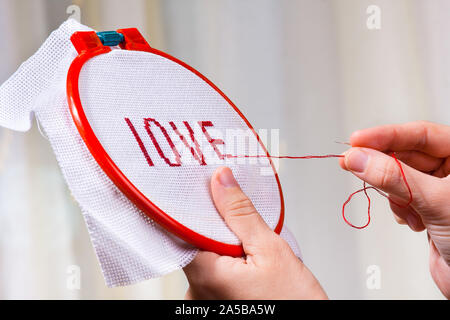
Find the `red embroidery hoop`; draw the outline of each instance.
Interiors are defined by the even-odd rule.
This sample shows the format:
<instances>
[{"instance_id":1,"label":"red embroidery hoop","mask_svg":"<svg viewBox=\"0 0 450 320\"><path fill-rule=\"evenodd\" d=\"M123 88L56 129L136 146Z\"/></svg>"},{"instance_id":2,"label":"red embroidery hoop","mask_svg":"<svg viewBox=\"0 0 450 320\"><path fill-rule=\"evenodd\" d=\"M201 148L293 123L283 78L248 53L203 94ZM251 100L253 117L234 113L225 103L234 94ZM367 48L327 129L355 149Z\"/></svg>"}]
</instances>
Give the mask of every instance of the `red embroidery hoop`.
<instances>
[{"instance_id":1,"label":"red embroidery hoop","mask_svg":"<svg viewBox=\"0 0 450 320\"><path fill-rule=\"evenodd\" d=\"M67 95L70 112L79 133L92 155L100 167L118 188L146 215L168 231L189 243L203 250L214 252L221 255L227 255L236 257L244 255L243 246L224 243L207 237L198 233L187 227L160 209L137 188L123 173L110 157L96 136L84 112L80 98L78 82L81 69L88 60L96 56L110 52L111 48L103 43L94 31L80 32L73 33L71 40L79 55L73 61L68 71L67 80ZM120 49L142 51L158 55L179 64L196 75L217 91L240 116L255 135L265 153L271 157L252 126L240 111L223 92L199 72L183 62L165 53L151 47L136 28L118 29L117 34L123 36L123 41L119 42ZM279 190L281 205L280 216L274 231L279 234L283 226L284 218L284 199L278 175L271 159L269 158L270 163L274 172Z\"/></svg>"}]
</instances>

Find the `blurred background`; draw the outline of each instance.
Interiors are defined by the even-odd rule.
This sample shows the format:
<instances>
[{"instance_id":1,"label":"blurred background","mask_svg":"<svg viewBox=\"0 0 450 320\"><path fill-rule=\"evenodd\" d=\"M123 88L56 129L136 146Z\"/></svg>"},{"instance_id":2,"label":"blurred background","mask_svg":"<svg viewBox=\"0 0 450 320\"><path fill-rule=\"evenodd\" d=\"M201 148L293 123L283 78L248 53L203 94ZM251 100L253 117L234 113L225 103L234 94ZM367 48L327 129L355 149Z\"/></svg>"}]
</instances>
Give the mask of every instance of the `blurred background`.
<instances>
[{"instance_id":1,"label":"blurred background","mask_svg":"<svg viewBox=\"0 0 450 320\"><path fill-rule=\"evenodd\" d=\"M137 27L153 46L187 62L210 79L229 96L256 128L280 128L281 154L325 154L345 151L345 147L333 141L347 141L353 130L383 124L404 122L423 119L450 124L450 40L447 32L450 28L450 1L376 0L244 0L152 0L78 0L0 0L0 27L2 34L0 45L0 83L7 79L19 65L36 51L50 33L70 16L97 30L113 30L123 27ZM183 273L179 271L161 278L122 288L106 288L80 210L69 193L47 140L41 136L35 125L31 132L19 133L0 128L0 298L113 299L177 299L183 297L187 286ZM280 162L280 178L285 196L287 223L302 249L304 260L332 299L429 299L442 297L432 280L428 268L428 248L425 233L415 233L395 223L386 200L374 194L372 224L365 230L355 230L345 225L340 215L341 205L349 194L361 186L360 181L340 169L335 159L284 161ZM365 222L367 202L360 196L348 208L349 216L355 224ZM373 4L380 9L380 28L371 29L367 24L370 14L365 11ZM81 269L81 286L78 290L66 286L74 265ZM372 288L367 282L373 275L373 264L380 274L380 288Z\"/></svg>"}]
</instances>

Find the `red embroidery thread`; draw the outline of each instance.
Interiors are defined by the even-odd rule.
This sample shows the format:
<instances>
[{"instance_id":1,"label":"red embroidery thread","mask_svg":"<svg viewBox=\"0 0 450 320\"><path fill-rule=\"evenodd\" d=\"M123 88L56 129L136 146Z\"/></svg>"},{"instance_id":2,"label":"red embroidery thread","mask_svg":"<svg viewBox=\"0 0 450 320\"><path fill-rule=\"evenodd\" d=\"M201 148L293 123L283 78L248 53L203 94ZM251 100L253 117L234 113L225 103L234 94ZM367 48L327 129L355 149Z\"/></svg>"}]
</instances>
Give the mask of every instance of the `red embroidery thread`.
<instances>
[{"instance_id":1,"label":"red embroidery thread","mask_svg":"<svg viewBox=\"0 0 450 320\"><path fill-rule=\"evenodd\" d=\"M368 194L366 190L372 189L381 195L385 197L392 203L397 206L401 208L406 208L412 203L413 199L412 191L408 182L402 166L400 162L395 155L395 151L390 154L393 157L399 168L401 173L402 179L408 191L409 195L409 199L407 203L403 205L396 202L389 198L389 196L377 188L372 186L368 186L364 180L363 184L363 188L353 192L343 204L342 209L342 216L345 222L350 226L357 229L363 229L367 227L370 223L371 219L371 199ZM353 224L346 218L345 213L345 209L346 205L350 202L353 196L363 191L368 201L368 218L367 223L361 226L357 226ZM285 156L251 155L232 155L226 154L227 158L266 158L289 159L312 159L335 158L343 158L346 156L342 155L331 154L325 155L318 155L296 156Z\"/></svg>"},{"instance_id":2,"label":"red embroidery thread","mask_svg":"<svg viewBox=\"0 0 450 320\"><path fill-rule=\"evenodd\" d=\"M130 120L129 118L125 118L125 120L128 125L141 150L142 151L147 162L149 166L154 166L153 162L150 157L145 146L142 141L134 126Z\"/></svg>"},{"instance_id":3,"label":"red embroidery thread","mask_svg":"<svg viewBox=\"0 0 450 320\"><path fill-rule=\"evenodd\" d=\"M345 222L350 226L357 229L364 229L370 224L371 218L371 199L366 190L372 189L387 199L395 205L401 208L406 208L412 203L413 199L412 191L408 182L401 163L397 158L394 151L389 155L392 156L397 164L401 173L402 179L409 193L409 201L405 204L401 204L394 201L386 194L376 187L371 186L367 186L366 182L363 182L363 188L351 193L347 199L343 204L342 209L342 216ZM157 121L151 118L144 118L145 128L161 158L170 166L181 166L181 161L180 154L173 143L165 128ZM213 139L205 128L214 126L211 121L199 121L198 123L207 139L220 159L231 158L266 158L289 159L313 159L336 158L342 158L346 156L342 155L332 154L322 155L288 156L254 155L238 155L222 154L217 147L218 144L224 145L223 139ZM351 223L345 216L345 208L354 196L362 191L368 200L368 220L363 226L357 226ZM189 132L192 141L195 147L190 146L185 137L179 131L173 121L170 121L169 124L184 144L191 152L194 158L202 165L206 165L204 156L196 139L195 140L194 132L186 120L183 122ZM162 132L175 155L176 163L172 163L164 154L155 137L150 128L150 122L153 122ZM133 134L138 144L146 159L149 166L154 166L153 162L150 157L143 143L134 126L128 118L124 118Z\"/></svg>"},{"instance_id":4,"label":"red embroidery thread","mask_svg":"<svg viewBox=\"0 0 450 320\"><path fill-rule=\"evenodd\" d=\"M227 154L226 157L229 158L267 158L288 159L313 159L334 158L341 158L345 156L341 155L335 155L331 154L327 155L318 155L298 156L277 156L257 155L237 155L239 156Z\"/></svg>"},{"instance_id":5,"label":"red embroidery thread","mask_svg":"<svg viewBox=\"0 0 450 320\"><path fill-rule=\"evenodd\" d=\"M211 145L218 156L221 160L225 159L225 155L223 155L217 147L217 145L224 145L224 141L221 139L213 139L208 132L205 127L212 127L214 126L211 121L199 121L198 123L200 126L204 134L208 141Z\"/></svg>"},{"instance_id":6,"label":"red embroidery thread","mask_svg":"<svg viewBox=\"0 0 450 320\"><path fill-rule=\"evenodd\" d=\"M371 206L371 200L367 192L368 189L373 189L381 195L386 198L392 203L397 206L401 208L406 208L412 203L413 199L412 191L408 182L402 166L400 162L395 155L395 151L390 154L393 157L399 168L401 173L402 179L408 191L409 195L409 199L407 203L403 205L396 202L389 198L389 196L377 188L372 186L367 187L366 182L363 182L363 188L356 191L352 193L344 203L342 207L342 216L345 222L352 227L358 229L363 229L368 226L371 220L370 210ZM354 225L348 221L345 215L345 209L346 205L350 202L353 196L360 192L364 192L365 195L368 201L368 219L366 224L359 226Z\"/></svg>"},{"instance_id":7,"label":"red embroidery thread","mask_svg":"<svg viewBox=\"0 0 450 320\"><path fill-rule=\"evenodd\" d=\"M183 122L189 132L190 137L195 147L190 146L185 137L181 134L173 121L168 122L176 134L180 137L180 139L188 149L190 149L192 156L198 161L200 165L206 165L205 161L204 156L196 139L195 140L194 132L187 121Z\"/></svg>"},{"instance_id":8,"label":"red embroidery thread","mask_svg":"<svg viewBox=\"0 0 450 320\"><path fill-rule=\"evenodd\" d=\"M153 143L157 151L160 156L168 165L173 167L177 166L181 166L181 158L179 153L172 141L166 130L159 122L154 119L150 118L144 118L145 128ZM175 156L176 163L172 163L164 154L153 133L150 128L150 122L152 122L160 129L167 141L171 149Z\"/></svg>"}]
</instances>

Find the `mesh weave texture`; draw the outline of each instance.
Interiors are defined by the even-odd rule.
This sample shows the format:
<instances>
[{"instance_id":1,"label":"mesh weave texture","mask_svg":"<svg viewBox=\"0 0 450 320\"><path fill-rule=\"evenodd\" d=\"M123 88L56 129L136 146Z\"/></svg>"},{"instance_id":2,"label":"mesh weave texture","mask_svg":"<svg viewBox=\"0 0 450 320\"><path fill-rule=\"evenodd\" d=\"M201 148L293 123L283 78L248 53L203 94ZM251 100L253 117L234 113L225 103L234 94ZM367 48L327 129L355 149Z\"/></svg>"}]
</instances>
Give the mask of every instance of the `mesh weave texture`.
<instances>
[{"instance_id":1,"label":"mesh weave texture","mask_svg":"<svg viewBox=\"0 0 450 320\"><path fill-rule=\"evenodd\" d=\"M236 237L225 225L212 204L208 187L211 174L220 162L202 167L193 159L188 163L189 154L184 150L182 156L183 166L173 168L162 163L144 130L142 119L148 117L155 118L168 128L168 121L174 121L182 132L182 121L213 121L215 129L244 128L245 124L237 114L229 111L230 107L207 86L172 63L160 61L161 57L146 53L114 50L110 53L92 59L83 67L80 77L80 93L86 113L96 134L109 154L133 183L161 208L195 230L212 238L231 243L238 243ZM71 34L76 31L92 30L70 19L53 32L37 52L22 65L0 88L0 125L17 131L26 131L30 128L33 112L41 124L48 137L68 186L81 208L99 261L108 286L120 286L163 275L183 267L195 257L197 250L164 230L141 213L117 188L100 168L81 139L70 115L66 95L66 80L68 68L77 54L70 41ZM279 215L280 199L273 175L260 175L259 167L268 164L252 165L235 163L222 163L232 168L243 188L270 226L274 227ZM124 117L130 117L148 147L150 155L155 162L153 168L147 165L143 156L124 121ZM298 256L299 252L295 239L284 227L282 233ZM164 137L152 126L158 141ZM162 145L165 154L169 155L171 150ZM182 145L177 141L177 147L182 151ZM215 156L205 154L208 160ZM174 141L180 138L172 135Z\"/></svg>"},{"instance_id":2,"label":"mesh weave texture","mask_svg":"<svg viewBox=\"0 0 450 320\"><path fill-rule=\"evenodd\" d=\"M162 210L186 226L202 234L219 241L239 245L239 240L228 228L216 210L209 193L209 180L216 168L225 165L229 166L240 184L268 225L274 229L279 219L281 207L281 201L275 174L263 174L261 168L270 166L266 158L251 162L247 159L220 159L201 130L198 121L210 121L214 126L207 130L220 136L225 142L220 151L225 152L227 146L233 145L235 150L246 150L245 145L258 145L256 135L252 134L244 121L222 96L202 79L187 69L168 59L152 53L122 50L114 50L109 53L98 56L88 61L83 68L79 80L81 101L87 117L97 137L113 160L134 185ZM144 127L144 119L153 118L166 130L181 156L181 166L169 166L159 155ZM195 160L181 140L170 126L169 121L173 122L191 144L189 133L183 124L184 120L189 123L204 154L206 165L202 165ZM160 128L150 122L150 128L164 154L170 159L171 163L175 163L175 155ZM129 118L142 140L154 165L149 167L141 150L124 118ZM110 213L106 218L115 219ZM229 134L230 130L239 136ZM247 139L239 139L243 134ZM233 154L238 151L228 150Z\"/></svg>"}]
</instances>

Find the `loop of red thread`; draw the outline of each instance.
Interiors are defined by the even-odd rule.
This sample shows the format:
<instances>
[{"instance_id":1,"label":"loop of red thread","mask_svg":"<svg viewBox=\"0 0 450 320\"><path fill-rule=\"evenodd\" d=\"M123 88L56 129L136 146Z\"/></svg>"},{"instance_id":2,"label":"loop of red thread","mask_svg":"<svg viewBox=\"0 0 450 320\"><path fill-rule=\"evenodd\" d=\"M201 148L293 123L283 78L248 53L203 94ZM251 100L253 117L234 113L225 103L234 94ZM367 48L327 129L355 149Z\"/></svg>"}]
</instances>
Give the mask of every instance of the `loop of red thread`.
<instances>
[{"instance_id":1,"label":"loop of red thread","mask_svg":"<svg viewBox=\"0 0 450 320\"><path fill-rule=\"evenodd\" d=\"M362 229L368 226L370 222L371 218L370 212L371 200L367 193L367 189L372 189L376 191L381 195L388 199L392 203L397 206L401 208L406 208L412 203L413 199L412 192L400 161L396 157L394 152L392 152L391 155L394 159L398 166L404 183L407 188L409 195L409 201L405 204L400 204L396 202L389 198L389 196L377 188L372 186L367 187L365 181L363 184L363 188L352 193L344 203L342 207L342 216L345 222L352 227L358 229ZM364 192L368 200L368 220L366 224L362 226L356 226L351 223L346 219L345 212L345 206L349 203L353 196L360 192Z\"/></svg>"},{"instance_id":2,"label":"loop of red thread","mask_svg":"<svg viewBox=\"0 0 450 320\"><path fill-rule=\"evenodd\" d=\"M409 195L409 199L407 203L402 205L396 202L389 198L389 196L377 188L372 186L367 187L366 182L363 182L363 188L356 191L349 195L348 199L343 203L342 210L342 216L345 222L350 226L357 229L364 229L370 224L371 218L370 209L371 211L371 199L368 194L366 190L372 189L388 199L392 203L397 206L401 208L406 208L412 203L413 199L413 195L402 166L400 162L395 155L395 151L390 154L392 156L399 167L403 182L407 188ZM350 202L354 195L359 194L357 193L364 192L368 202L368 218L367 223L361 226L357 226L348 221L345 215L345 209L346 205ZM318 155L296 156L281 156L259 155L233 155L227 154L226 157L229 158L266 158L289 159L312 159L335 158L341 158L346 157L343 155L330 154L326 155Z\"/></svg>"}]
</instances>

